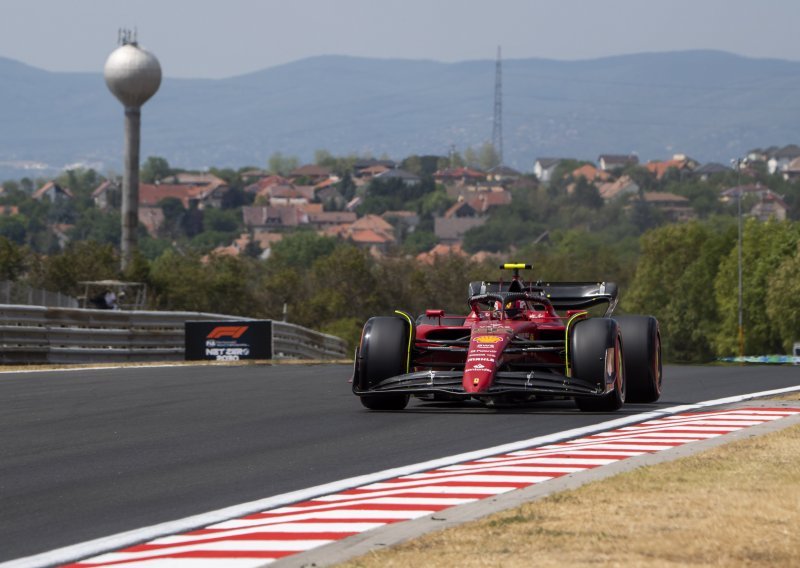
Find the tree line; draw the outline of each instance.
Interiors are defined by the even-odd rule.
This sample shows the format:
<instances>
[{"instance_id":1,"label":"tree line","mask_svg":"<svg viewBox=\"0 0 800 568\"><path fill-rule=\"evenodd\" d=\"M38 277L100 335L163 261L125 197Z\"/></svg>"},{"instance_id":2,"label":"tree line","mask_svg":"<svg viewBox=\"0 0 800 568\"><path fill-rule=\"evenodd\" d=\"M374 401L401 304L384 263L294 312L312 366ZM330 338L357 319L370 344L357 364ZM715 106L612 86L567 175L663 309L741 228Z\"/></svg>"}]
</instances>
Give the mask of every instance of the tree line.
<instances>
[{"instance_id":1,"label":"tree line","mask_svg":"<svg viewBox=\"0 0 800 568\"><path fill-rule=\"evenodd\" d=\"M718 216L710 220L660 226L633 240L620 240L583 230L556 231L547 242L523 246L510 256L495 257L479 262L457 255L437 257L432 264L421 263L406 254L377 258L347 243L306 231L288 235L274 246L267 261L244 256L202 256L169 248L152 261L139 254L127 272L120 274L118 252L112 245L88 241L71 242L62 252L44 256L0 236L0 278L77 296L82 293L81 281L118 278L147 283L151 309L203 311L277 320L284 318L284 304L288 321L345 338L353 347L366 318L403 309L417 315L428 308L440 308L457 314L467 311L467 282L474 280L497 279L499 261L532 261L534 268L527 278L556 281L614 281L621 285L620 313L651 313L660 319L666 360L700 362L738 353L738 253L736 220ZM800 336L800 222L760 222L748 218L743 228L743 306L746 354L785 353Z\"/></svg>"}]
</instances>

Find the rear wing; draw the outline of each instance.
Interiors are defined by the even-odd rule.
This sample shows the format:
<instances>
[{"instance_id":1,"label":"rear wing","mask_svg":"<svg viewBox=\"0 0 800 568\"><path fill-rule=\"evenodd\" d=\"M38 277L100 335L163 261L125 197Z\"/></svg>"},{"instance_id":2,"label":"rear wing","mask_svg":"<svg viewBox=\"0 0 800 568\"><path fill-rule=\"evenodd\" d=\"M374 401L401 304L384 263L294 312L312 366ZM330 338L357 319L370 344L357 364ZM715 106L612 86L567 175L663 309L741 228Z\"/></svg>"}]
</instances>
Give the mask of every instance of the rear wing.
<instances>
[{"instance_id":1,"label":"rear wing","mask_svg":"<svg viewBox=\"0 0 800 568\"><path fill-rule=\"evenodd\" d=\"M615 282L538 282L531 284L526 284L515 280L508 282L476 281L469 284L469 298L479 295L501 292L525 292L543 296L558 310L575 310L586 309L597 305L608 304L606 315L610 315L616 307L618 299L618 288Z\"/></svg>"}]
</instances>

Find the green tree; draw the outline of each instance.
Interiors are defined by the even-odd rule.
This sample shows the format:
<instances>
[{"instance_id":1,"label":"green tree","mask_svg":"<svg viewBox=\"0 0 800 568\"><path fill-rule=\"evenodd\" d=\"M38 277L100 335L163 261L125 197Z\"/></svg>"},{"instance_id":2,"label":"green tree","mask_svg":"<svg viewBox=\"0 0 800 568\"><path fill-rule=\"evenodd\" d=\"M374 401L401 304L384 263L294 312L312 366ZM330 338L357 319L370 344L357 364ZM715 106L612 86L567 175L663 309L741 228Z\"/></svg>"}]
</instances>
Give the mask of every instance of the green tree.
<instances>
[{"instance_id":1,"label":"green tree","mask_svg":"<svg viewBox=\"0 0 800 568\"><path fill-rule=\"evenodd\" d=\"M418 210L421 216L430 216L434 215L439 216L443 214L456 202L456 199L449 197L443 187L437 186L435 190L424 195L420 200Z\"/></svg>"},{"instance_id":2,"label":"green tree","mask_svg":"<svg viewBox=\"0 0 800 568\"><path fill-rule=\"evenodd\" d=\"M337 246L337 241L333 238L321 236L309 231L303 231L287 235L280 241L271 246L270 264L304 270L308 269L318 259L330 255Z\"/></svg>"},{"instance_id":3,"label":"green tree","mask_svg":"<svg viewBox=\"0 0 800 568\"><path fill-rule=\"evenodd\" d=\"M440 168L442 161L447 159L440 156L432 155L411 155L403 160L400 164L400 168L413 173L419 176L431 176Z\"/></svg>"},{"instance_id":4,"label":"green tree","mask_svg":"<svg viewBox=\"0 0 800 568\"><path fill-rule=\"evenodd\" d=\"M257 280L254 266L249 259L234 257L212 255L207 262L202 262L199 255L193 254L182 255L173 250L168 250L151 265L150 278L154 293L154 303L159 309L178 310L192 310L246 316L260 316L254 284Z\"/></svg>"},{"instance_id":5,"label":"green tree","mask_svg":"<svg viewBox=\"0 0 800 568\"><path fill-rule=\"evenodd\" d=\"M100 243L109 243L119 246L121 235L121 221L120 214L115 211L105 213L93 208L83 210L73 228L69 231L70 240L91 240Z\"/></svg>"},{"instance_id":6,"label":"green tree","mask_svg":"<svg viewBox=\"0 0 800 568\"><path fill-rule=\"evenodd\" d=\"M336 159L328 150L324 149L317 149L314 153L314 161L316 165L333 168L336 164Z\"/></svg>"},{"instance_id":7,"label":"green tree","mask_svg":"<svg viewBox=\"0 0 800 568\"><path fill-rule=\"evenodd\" d=\"M800 227L797 223L772 221L763 223L751 218L747 220L744 226L742 259L743 273L743 325L745 333L745 353L759 355L777 352L783 348L779 328L773 326L767 312L767 294L770 277L776 273L785 260L795 254L800 232ZM721 323L714 342L717 352L721 355L732 355L738 353L738 295L737 286L738 256L737 247L733 247L730 252L722 261L715 283L716 298Z\"/></svg>"},{"instance_id":8,"label":"green tree","mask_svg":"<svg viewBox=\"0 0 800 568\"><path fill-rule=\"evenodd\" d=\"M211 230L206 230L196 235L191 239L190 244L192 248L201 253L206 253L217 247L230 244L233 239L231 233Z\"/></svg>"},{"instance_id":9,"label":"green tree","mask_svg":"<svg viewBox=\"0 0 800 568\"><path fill-rule=\"evenodd\" d=\"M478 152L478 163L483 170L488 170L500 165L500 156L492 143L487 142L481 146Z\"/></svg>"},{"instance_id":10,"label":"green tree","mask_svg":"<svg viewBox=\"0 0 800 568\"><path fill-rule=\"evenodd\" d=\"M155 260L168 250L172 249L173 245L171 240L162 238L153 238L148 234L139 237L138 249L142 256L149 261Z\"/></svg>"},{"instance_id":11,"label":"green tree","mask_svg":"<svg viewBox=\"0 0 800 568\"><path fill-rule=\"evenodd\" d=\"M772 327L778 336L785 353L790 353L794 343L800 340L800 247L798 247L793 255L787 256L780 264L775 272L768 277L766 300L766 310Z\"/></svg>"},{"instance_id":12,"label":"green tree","mask_svg":"<svg viewBox=\"0 0 800 568\"><path fill-rule=\"evenodd\" d=\"M180 199L173 197L168 197L159 201L158 205L162 210L164 217L164 221L160 229L160 232L164 237L177 238L183 234L182 228L184 219L186 215L186 210Z\"/></svg>"},{"instance_id":13,"label":"green tree","mask_svg":"<svg viewBox=\"0 0 800 568\"><path fill-rule=\"evenodd\" d=\"M573 196L573 200L578 203L591 209L600 209L604 204L603 198L601 197L597 188L593 183L587 181L585 177L580 176L575 185Z\"/></svg>"},{"instance_id":14,"label":"green tree","mask_svg":"<svg viewBox=\"0 0 800 568\"><path fill-rule=\"evenodd\" d=\"M439 240L433 232L429 231L424 231L416 230L407 236L403 244L403 250L409 254L415 255L430 250L437 244Z\"/></svg>"},{"instance_id":15,"label":"green tree","mask_svg":"<svg viewBox=\"0 0 800 568\"><path fill-rule=\"evenodd\" d=\"M479 156L477 152L470 146L465 149L463 156L463 161L466 166L471 167L478 167L479 163Z\"/></svg>"},{"instance_id":16,"label":"green tree","mask_svg":"<svg viewBox=\"0 0 800 568\"><path fill-rule=\"evenodd\" d=\"M641 256L634 280L629 292L623 296L623 307L628 311L655 315L661 323L665 354L671 360L696 362L711 360L715 355L714 340L719 328L718 306L712 294L718 275L719 265L734 244L735 230L730 220L720 224L692 222L693 223L667 225L646 233L641 240Z\"/></svg>"},{"instance_id":17,"label":"green tree","mask_svg":"<svg viewBox=\"0 0 800 568\"><path fill-rule=\"evenodd\" d=\"M239 231L241 226L241 212L233 210L223 210L210 207L203 210L203 226L205 230L233 233Z\"/></svg>"},{"instance_id":18,"label":"green tree","mask_svg":"<svg viewBox=\"0 0 800 568\"><path fill-rule=\"evenodd\" d=\"M25 243L27 232L26 227L25 218L19 215L11 215L13 216L0 217L0 236L13 242L20 245Z\"/></svg>"},{"instance_id":19,"label":"green tree","mask_svg":"<svg viewBox=\"0 0 800 568\"><path fill-rule=\"evenodd\" d=\"M79 282L119 278L119 259L116 252L111 244L102 244L92 241L75 241L68 244L66 248L59 254L53 254L44 258L32 268L31 283L36 287L77 296L83 293L83 289Z\"/></svg>"},{"instance_id":20,"label":"green tree","mask_svg":"<svg viewBox=\"0 0 800 568\"><path fill-rule=\"evenodd\" d=\"M19 279L24 273L26 269L26 253L15 243L3 236L0 236L0 280L9 281L14 281Z\"/></svg>"},{"instance_id":21,"label":"green tree","mask_svg":"<svg viewBox=\"0 0 800 568\"><path fill-rule=\"evenodd\" d=\"M145 161L140 168L140 179L142 183L152 184L173 174L173 171L170 167L168 162L165 158L150 156Z\"/></svg>"},{"instance_id":22,"label":"green tree","mask_svg":"<svg viewBox=\"0 0 800 568\"><path fill-rule=\"evenodd\" d=\"M293 156L285 156L280 152L275 152L268 158L268 170L273 174L286 176L287 174L298 167L299 162L297 158Z\"/></svg>"}]
</instances>

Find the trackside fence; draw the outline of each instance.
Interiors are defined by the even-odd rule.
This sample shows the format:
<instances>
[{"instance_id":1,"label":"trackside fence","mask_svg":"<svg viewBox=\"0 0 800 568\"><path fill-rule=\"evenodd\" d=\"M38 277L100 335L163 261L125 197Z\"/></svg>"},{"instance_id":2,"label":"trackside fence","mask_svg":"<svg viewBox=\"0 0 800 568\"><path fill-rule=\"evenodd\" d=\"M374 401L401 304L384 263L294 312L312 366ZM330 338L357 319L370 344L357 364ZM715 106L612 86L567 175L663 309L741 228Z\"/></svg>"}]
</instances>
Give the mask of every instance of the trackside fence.
<instances>
[{"instance_id":1,"label":"trackside fence","mask_svg":"<svg viewBox=\"0 0 800 568\"><path fill-rule=\"evenodd\" d=\"M75 308L79 307L78 299L61 293L31 287L23 283L11 281L0 281L0 304L23 304L41 306Z\"/></svg>"},{"instance_id":2,"label":"trackside fence","mask_svg":"<svg viewBox=\"0 0 800 568\"><path fill-rule=\"evenodd\" d=\"M185 347L184 326L186 321L240 321L248 318L196 312L133 311L43 307L37 306L0 304L0 363L86 363L164 361L183 360ZM325 359L347 358L346 346L343 340L289 323L273 321L273 352L275 358Z\"/></svg>"}]
</instances>

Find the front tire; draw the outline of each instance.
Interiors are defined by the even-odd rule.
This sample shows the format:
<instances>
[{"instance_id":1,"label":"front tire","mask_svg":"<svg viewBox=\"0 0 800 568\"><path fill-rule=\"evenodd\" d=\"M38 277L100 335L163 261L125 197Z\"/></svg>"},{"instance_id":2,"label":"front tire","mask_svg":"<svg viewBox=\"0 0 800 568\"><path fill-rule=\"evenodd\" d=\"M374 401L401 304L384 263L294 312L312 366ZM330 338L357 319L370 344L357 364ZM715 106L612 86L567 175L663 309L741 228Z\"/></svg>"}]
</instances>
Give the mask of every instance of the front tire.
<instances>
[{"instance_id":1,"label":"front tire","mask_svg":"<svg viewBox=\"0 0 800 568\"><path fill-rule=\"evenodd\" d=\"M613 387L611 391L601 396L575 397L576 406L582 411L591 412L612 412L622 407L626 398L626 386L622 339L617 322L608 318L591 318L576 323L570 338L570 353L573 376L596 383L599 387L604 388L609 380L613 380Z\"/></svg>"},{"instance_id":2,"label":"front tire","mask_svg":"<svg viewBox=\"0 0 800 568\"><path fill-rule=\"evenodd\" d=\"M662 380L661 338L658 321L655 317L634 315L613 318L618 322L625 344L625 371L628 383L628 402L641 403L654 403L661 397Z\"/></svg>"},{"instance_id":3,"label":"front tire","mask_svg":"<svg viewBox=\"0 0 800 568\"><path fill-rule=\"evenodd\" d=\"M387 378L403 374L407 371L409 352L409 342L410 330L407 322L397 317L373 317L368 320L364 327L357 359L357 386L360 391L368 391ZM368 393L359 395L363 406L371 410L401 410L407 406L410 398L408 394L388 393Z\"/></svg>"}]
</instances>

